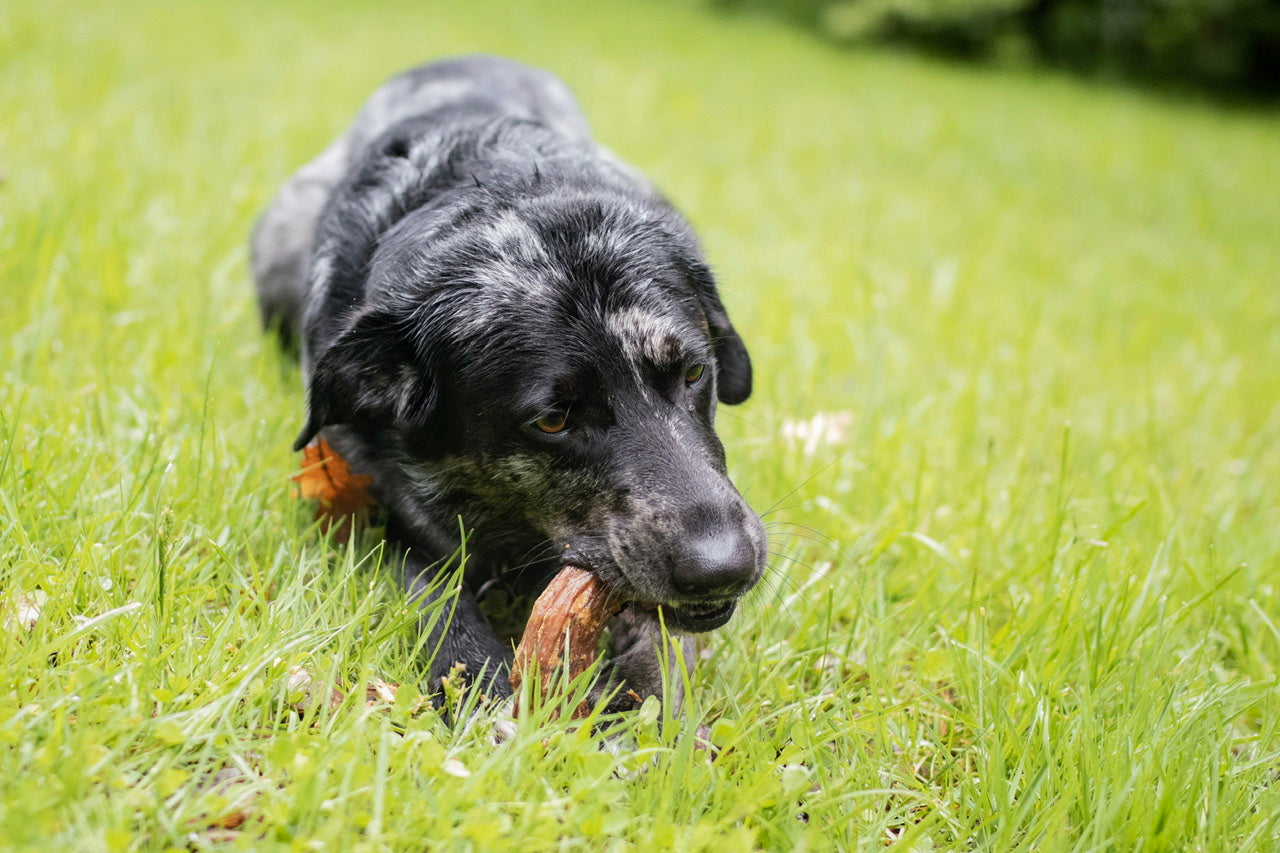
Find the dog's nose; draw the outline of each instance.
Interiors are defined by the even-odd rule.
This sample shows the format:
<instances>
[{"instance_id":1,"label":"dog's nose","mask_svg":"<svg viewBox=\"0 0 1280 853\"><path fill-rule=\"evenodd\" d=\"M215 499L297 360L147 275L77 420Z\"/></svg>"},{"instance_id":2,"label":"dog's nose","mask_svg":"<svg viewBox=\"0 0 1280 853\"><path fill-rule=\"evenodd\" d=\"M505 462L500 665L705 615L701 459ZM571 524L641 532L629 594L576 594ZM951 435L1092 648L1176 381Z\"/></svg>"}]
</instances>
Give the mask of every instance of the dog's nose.
<instances>
[{"instance_id":1,"label":"dog's nose","mask_svg":"<svg viewBox=\"0 0 1280 853\"><path fill-rule=\"evenodd\" d=\"M754 548L745 531L735 526L726 526L703 532L693 537L684 545L682 559L678 560L672 570L672 583L678 594L696 599L705 599L735 597L749 589L758 578L759 569Z\"/></svg>"}]
</instances>

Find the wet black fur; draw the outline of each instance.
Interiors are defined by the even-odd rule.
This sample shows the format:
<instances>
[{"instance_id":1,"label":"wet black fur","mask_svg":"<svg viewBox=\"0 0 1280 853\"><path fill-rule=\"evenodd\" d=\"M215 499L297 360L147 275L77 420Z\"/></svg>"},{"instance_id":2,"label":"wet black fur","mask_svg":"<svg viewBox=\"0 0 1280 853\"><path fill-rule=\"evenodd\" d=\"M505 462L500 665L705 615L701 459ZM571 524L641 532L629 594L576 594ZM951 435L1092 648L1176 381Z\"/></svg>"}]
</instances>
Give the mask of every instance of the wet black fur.
<instances>
[{"instance_id":1,"label":"wet black fur","mask_svg":"<svg viewBox=\"0 0 1280 853\"><path fill-rule=\"evenodd\" d=\"M373 475L375 495L388 514L388 539L405 557L405 583L421 591L460 542L459 517L470 532L464 584L431 670L433 681L459 662L501 696L510 691L502 675L512 651L487 625L475 597L497 584L531 598L564 563L586 566L622 595L639 603L617 619L612 679L643 695L659 691L655 606L661 604L669 627L703 630L727 621L737 599L759 579L765 555L763 526L726 477L723 448L713 429L716 404L742 402L751 391L751 364L689 225L641 176L593 142L568 92L549 74L499 59L474 57L415 68L379 89L348 132L285 186L254 229L252 259L265 321L301 345L310 399L298 449L322 433L357 470ZM540 416L567 409L567 430L548 435L534 425ZM701 377L688 382L695 365L706 365Z\"/></svg>"}]
</instances>

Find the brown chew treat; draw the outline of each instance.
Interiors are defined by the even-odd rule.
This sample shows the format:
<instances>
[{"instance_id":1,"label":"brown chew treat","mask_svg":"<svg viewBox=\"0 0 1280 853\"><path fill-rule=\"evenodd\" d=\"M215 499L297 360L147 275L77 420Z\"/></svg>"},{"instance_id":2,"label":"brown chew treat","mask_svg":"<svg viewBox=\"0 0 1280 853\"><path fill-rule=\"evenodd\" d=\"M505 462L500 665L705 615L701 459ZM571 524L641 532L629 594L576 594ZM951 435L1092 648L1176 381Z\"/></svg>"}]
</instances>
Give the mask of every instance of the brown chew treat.
<instances>
[{"instance_id":1,"label":"brown chew treat","mask_svg":"<svg viewBox=\"0 0 1280 853\"><path fill-rule=\"evenodd\" d=\"M536 661L541 693L545 695L565 660L567 639L567 666L569 679L577 678L594 661L600 636L609 620L621 607L622 602L614 598L592 572L568 565L558 573L534 604L523 635L517 648L509 679L513 688L518 691L525 673ZM584 716L591 710L584 703L575 710L574 717Z\"/></svg>"}]
</instances>

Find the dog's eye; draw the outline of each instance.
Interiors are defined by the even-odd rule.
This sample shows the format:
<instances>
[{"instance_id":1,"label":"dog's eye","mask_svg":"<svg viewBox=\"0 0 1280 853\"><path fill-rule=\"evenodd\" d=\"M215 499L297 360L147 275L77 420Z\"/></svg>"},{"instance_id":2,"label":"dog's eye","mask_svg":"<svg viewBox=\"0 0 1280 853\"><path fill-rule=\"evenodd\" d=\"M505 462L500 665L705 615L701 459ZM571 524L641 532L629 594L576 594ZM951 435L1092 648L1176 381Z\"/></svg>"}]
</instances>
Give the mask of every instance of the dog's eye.
<instances>
[{"instance_id":1,"label":"dog's eye","mask_svg":"<svg viewBox=\"0 0 1280 853\"><path fill-rule=\"evenodd\" d=\"M533 424L541 431L548 434L553 434L561 432L567 428L567 411L563 410L556 410L545 415L537 419Z\"/></svg>"},{"instance_id":2,"label":"dog's eye","mask_svg":"<svg viewBox=\"0 0 1280 853\"><path fill-rule=\"evenodd\" d=\"M687 369L684 378L687 385L694 385L703 377L705 369L705 364L697 364L691 366Z\"/></svg>"}]
</instances>

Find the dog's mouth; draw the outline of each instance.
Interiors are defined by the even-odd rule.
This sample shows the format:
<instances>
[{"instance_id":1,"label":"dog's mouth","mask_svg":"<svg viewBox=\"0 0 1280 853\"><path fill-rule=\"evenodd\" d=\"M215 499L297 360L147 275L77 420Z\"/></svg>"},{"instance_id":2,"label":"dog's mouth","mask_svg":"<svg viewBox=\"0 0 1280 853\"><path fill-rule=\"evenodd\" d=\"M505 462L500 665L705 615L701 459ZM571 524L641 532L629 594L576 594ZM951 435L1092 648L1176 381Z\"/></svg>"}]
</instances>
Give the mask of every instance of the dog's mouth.
<instances>
[{"instance_id":1,"label":"dog's mouth","mask_svg":"<svg viewBox=\"0 0 1280 853\"><path fill-rule=\"evenodd\" d=\"M667 618L674 627L692 632L705 632L721 627L729 621L736 609L737 600L726 601L672 604L662 604L662 609Z\"/></svg>"},{"instance_id":2,"label":"dog's mouth","mask_svg":"<svg viewBox=\"0 0 1280 853\"><path fill-rule=\"evenodd\" d=\"M659 611L668 626L674 629L694 633L710 631L727 624L735 613L738 602L738 597L720 598L700 601L656 600L652 591L641 591L632 586L616 564L607 563L594 565L581 554L567 548L560 561L561 565L574 565L596 572L608 586L612 587L621 599L630 602L629 606L641 611L652 613Z\"/></svg>"}]
</instances>

